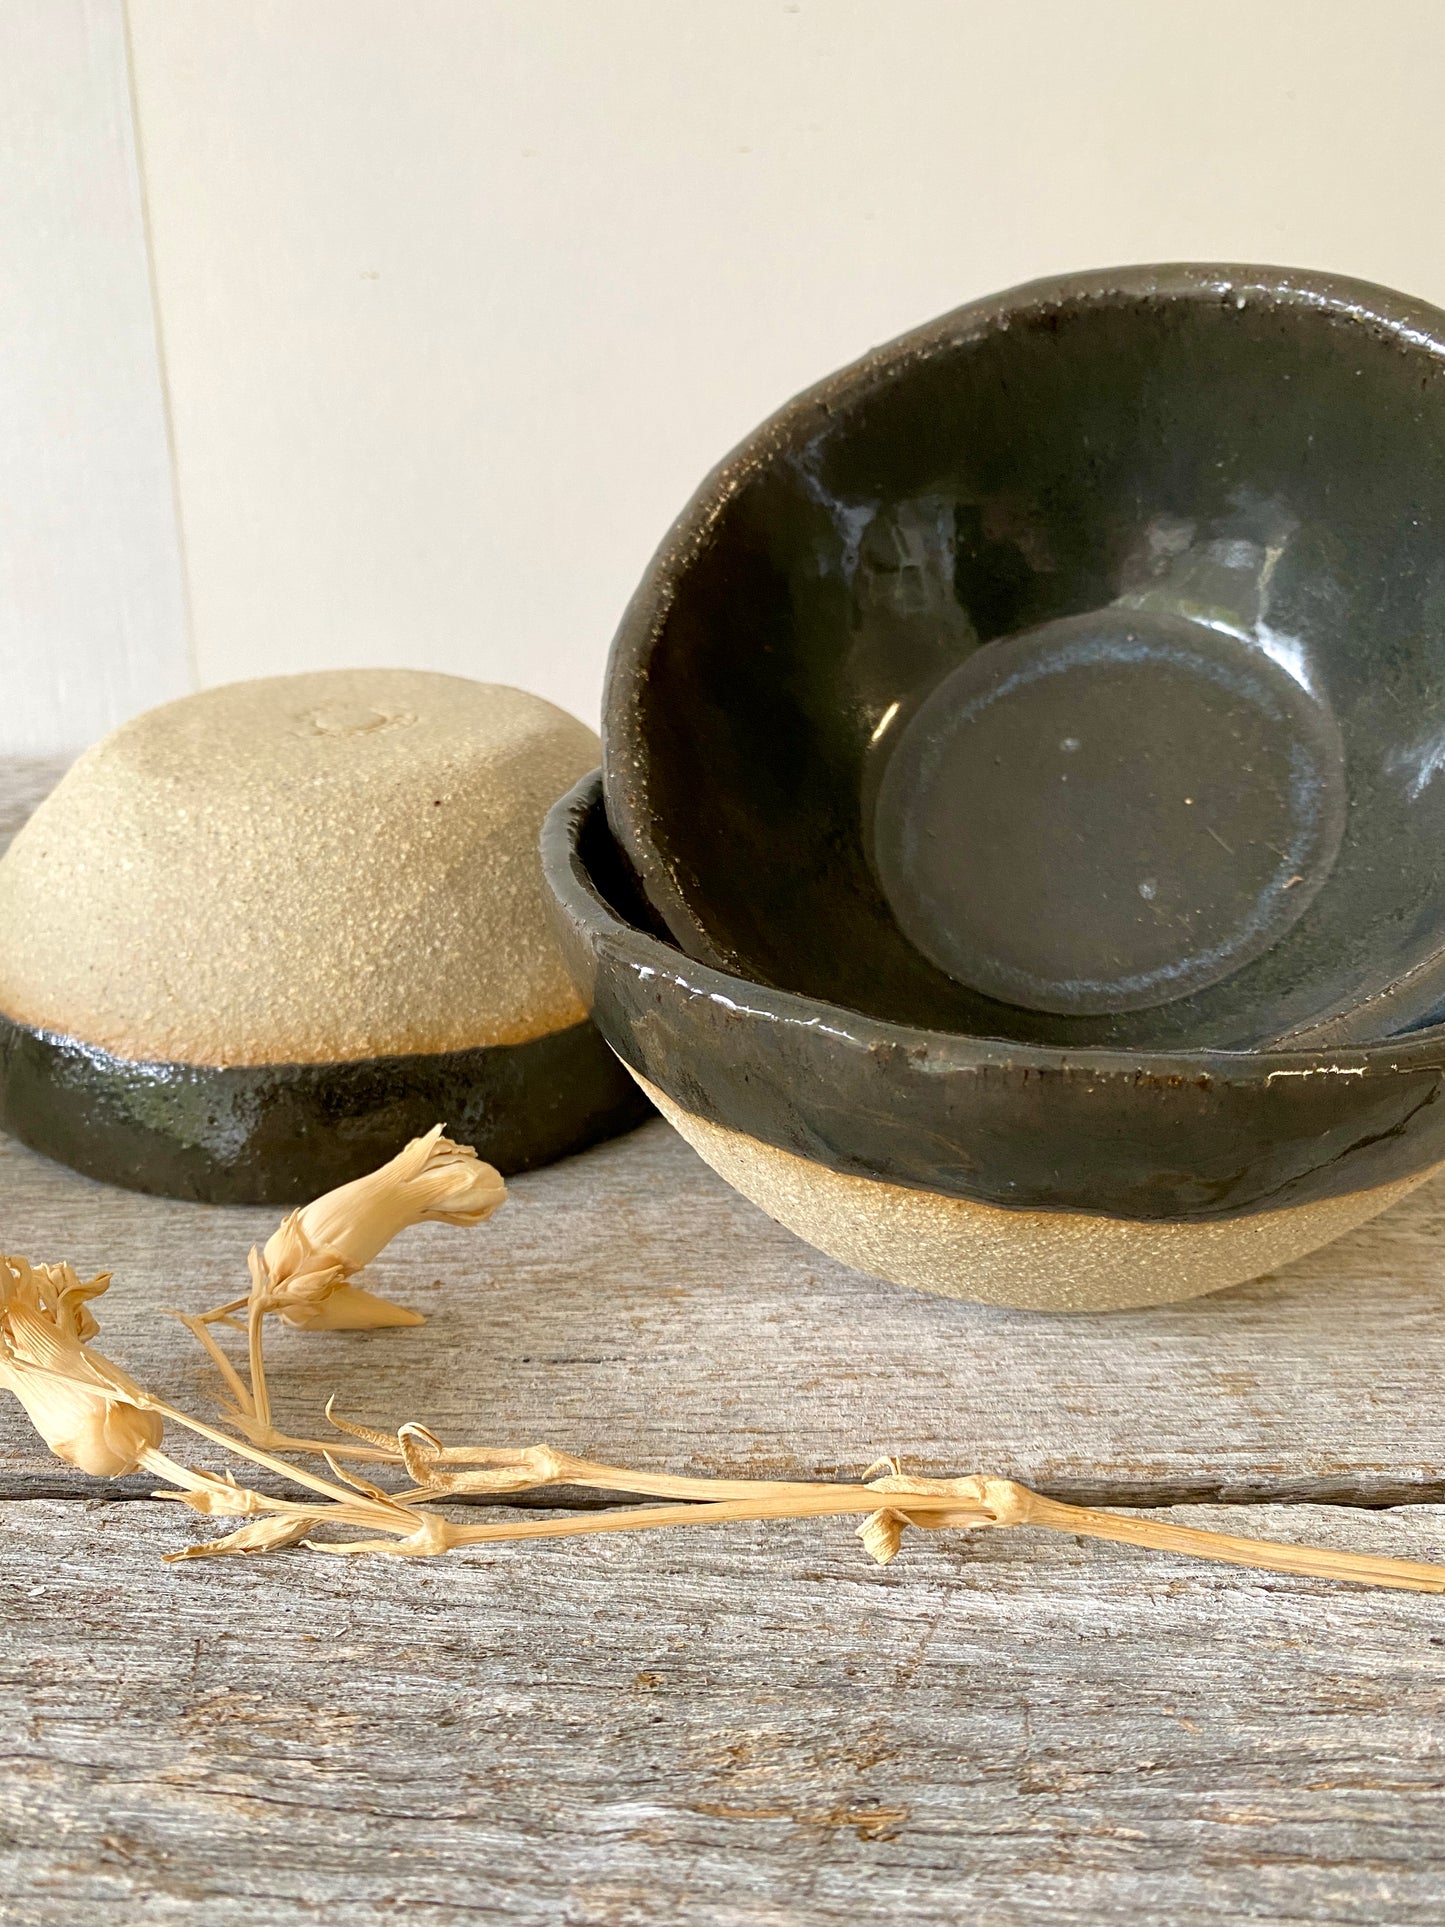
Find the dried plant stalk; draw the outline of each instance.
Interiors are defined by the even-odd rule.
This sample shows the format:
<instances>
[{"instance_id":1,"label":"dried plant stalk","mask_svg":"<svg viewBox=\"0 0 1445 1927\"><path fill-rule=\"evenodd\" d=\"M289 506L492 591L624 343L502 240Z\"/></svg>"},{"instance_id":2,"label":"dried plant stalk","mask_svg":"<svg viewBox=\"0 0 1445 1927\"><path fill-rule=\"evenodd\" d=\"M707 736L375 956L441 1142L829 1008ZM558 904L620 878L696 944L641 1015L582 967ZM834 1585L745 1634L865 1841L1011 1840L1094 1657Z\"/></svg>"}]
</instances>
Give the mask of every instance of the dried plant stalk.
<instances>
[{"instance_id":1,"label":"dried plant stalk","mask_svg":"<svg viewBox=\"0 0 1445 1927\"><path fill-rule=\"evenodd\" d=\"M98 1330L91 1305L108 1287L109 1273L82 1283L69 1266L33 1266L18 1256L0 1259L0 1387L16 1394L52 1452L98 1477L146 1470L166 1482L156 1495L208 1516L242 1521L231 1533L166 1554L167 1560L261 1554L303 1544L334 1555L434 1556L458 1547L709 1524L861 1516L856 1535L878 1564L896 1557L905 1531L1031 1527L1264 1570L1423 1592L1445 1592L1445 1566L1248 1539L1053 1500L1010 1480L977 1475L946 1480L906 1476L892 1459L876 1462L857 1483L732 1480L640 1472L537 1445L519 1449L445 1444L415 1422L388 1433L344 1419L327 1405L332 1441L280 1435L272 1424L264 1357L265 1319L274 1315L310 1329L363 1329L422 1321L354 1282L356 1277L399 1231L424 1219L471 1226L490 1216L506 1195L499 1175L437 1127L379 1170L290 1214L263 1248L249 1253L250 1290L204 1314L175 1313L202 1346L218 1374L229 1430L197 1418L156 1397L90 1346ZM587 1488L669 1501L568 1515L465 1522L433 1509L444 1500L506 1496L553 1487ZM297 1487L303 1496L283 1498L184 1464L161 1448L166 1426L190 1432ZM412 1483L392 1492L341 1461L392 1467ZM216 1335L221 1329L245 1335L245 1369L233 1364ZM296 1455L323 1458L329 1477L296 1462ZM357 1536L316 1536L340 1529Z\"/></svg>"}]
</instances>

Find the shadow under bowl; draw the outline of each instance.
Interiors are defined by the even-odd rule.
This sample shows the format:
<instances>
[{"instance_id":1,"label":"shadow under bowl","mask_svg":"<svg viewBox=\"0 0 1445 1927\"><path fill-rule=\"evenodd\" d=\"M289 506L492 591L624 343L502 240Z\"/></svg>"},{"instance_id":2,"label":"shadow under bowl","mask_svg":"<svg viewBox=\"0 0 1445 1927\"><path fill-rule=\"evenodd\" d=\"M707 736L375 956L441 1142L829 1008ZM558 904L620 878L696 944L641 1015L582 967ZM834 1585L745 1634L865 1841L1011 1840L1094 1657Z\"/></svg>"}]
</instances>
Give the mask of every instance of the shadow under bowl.
<instances>
[{"instance_id":1,"label":"shadow under bowl","mask_svg":"<svg viewBox=\"0 0 1445 1927\"><path fill-rule=\"evenodd\" d=\"M1327 1053L1134 1053L1013 1045L892 1022L757 983L690 960L654 927L606 822L598 774L555 805L543 828L543 862L566 962L604 1037L660 1109L726 1181L819 1249L884 1278L957 1297L1047 1310L1100 1310L1171 1301L1235 1284L1297 1258L1376 1214L1445 1163L1445 1032L1424 1032L1398 1043Z\"/></svg>"},{"instance_id":2,"label":"shadow under bowl","mask_svg":"<svg viewBox=\"0 0 1445 1927\"><path fill-rule=\"evenodd\" d=\"M624 617L610 660L603 729L607 808L621 846L672 936L692 957L759 982L916 1027L1060 1046L1245 1049L1290 1042L1369 1041L1418 1023L1445 997L1445 315L1365 283L1274 267L1129 267L1037 283L969 305L882 348L786 405L714 471L667 537Z\"/></svg>"}]
</instances>

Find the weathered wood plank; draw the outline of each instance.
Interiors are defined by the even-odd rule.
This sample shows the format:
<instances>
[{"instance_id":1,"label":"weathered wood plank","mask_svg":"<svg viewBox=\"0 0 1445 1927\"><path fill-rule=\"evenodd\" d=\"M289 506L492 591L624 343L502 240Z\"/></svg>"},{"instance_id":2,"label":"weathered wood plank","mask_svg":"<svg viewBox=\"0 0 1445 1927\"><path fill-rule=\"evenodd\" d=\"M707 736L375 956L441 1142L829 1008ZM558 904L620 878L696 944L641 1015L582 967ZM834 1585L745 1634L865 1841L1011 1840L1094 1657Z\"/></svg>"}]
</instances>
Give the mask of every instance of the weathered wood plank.
<instances>
[{"instance_id":1,"label":"weathered wood plank","mask_svg":"<svg viewBox=\"0 0 1445 1927\"><path fill-rule=\"evenodd\" d=\"M0 853L5 849L16 832L53 787L68 764L67 758L30 757L18 756L9 759L0 770Z\"/></svg>"},{"instance_id":2,"label":"weathered wood plank","mask_svg":"<svg viewBox=\"0 0 1445 1927\"><path fill-rule=\"evenodd\" d=\"M820 1257L726 1189L660 1121L629 1138L516 1182L505 1209L475 1233L428 1226L407 1234L375 1269L375 1283L432 1315L426 1328L349 1337L277 1332L271 1345L275 1389L287 1423L313 1425L332 1390L344 1412L378 1425L418 1418L451 1440L520 1444L541 1440L615 1462L760 1476L854 1474L881 1452L900 1452L916 1469L1005 1472L1063 1495L1158 1501L1180 1495L1426 1497L1443 1482L1439 1387L1445 1380L1445 1322L1438 1312L1445 1183L1436 1183L1378 1223L1276 1278L1185 1306L1071 1321L969 1307L892 1288ZM102 1314L103 1346L147 1383L209 1411L208 1371L185 1332L157 1313L167 1303L197 1310L245 1286L245 1250L272 1228L274 1214L148 1199L84 1181L8 1141L0 1141L5 1248L117 1272ZM42 1451L9 1401L0 1410L0 1492L89 1491Z\"/></svg>"},{"instance_id":3,"label":"weathered wood plank","mask_svg":"<svg viewBox=\"0 0 1445 1927\"><path fill-rule=\"evenodd\" d=\"M155 1555L204 1524L155 1505L37 1501L0 1507L0 1602L8 1634L0 1664L0 1888L5 1919L69 1923L103 1909L125 1923L432 1920L602 1923L1047 1922L1437 1922L1445 1905L1445 1626L1438 1601L1281 1579L1028 1533L912 1536L894 1567L874 1569L839 1522L510 1547L430 1563L349 1565L308 1554L162 1569ZM1187 1507L1187 1522L1440 1559L1445 1553L1445 1511Z\"/></svg>"}]
</instances>

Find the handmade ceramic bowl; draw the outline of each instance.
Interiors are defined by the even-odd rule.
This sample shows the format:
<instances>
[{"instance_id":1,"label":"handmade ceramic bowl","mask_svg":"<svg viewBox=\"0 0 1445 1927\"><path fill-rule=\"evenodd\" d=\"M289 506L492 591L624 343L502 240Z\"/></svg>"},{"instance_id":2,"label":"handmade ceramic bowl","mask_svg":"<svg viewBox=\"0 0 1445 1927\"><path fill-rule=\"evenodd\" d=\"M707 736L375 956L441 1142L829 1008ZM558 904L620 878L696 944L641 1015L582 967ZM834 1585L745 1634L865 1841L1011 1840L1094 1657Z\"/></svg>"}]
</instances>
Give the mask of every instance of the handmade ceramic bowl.
<instances>
[{"instance_id":1,"label":"handmade ceramic bowl","mask_svg":"<svg viewBox=\"0 0 1445 1927\"><path fill-rule=\"evenodd\" d=\"M890 344L788 404L714 471L668 536L622 621L609 670L604 730L607 809L623 849L676 941L698 961L898 1024L1064 1046L1249 1048L1289 1040L1366 1041L1419 1021L1445 995L1445 315L1379 288L1289 269L1142 266L1042 282L970 305Z\"/></svg>"},{"instance_id":2,"label":"handmade ceramic bowl","mask_svg":"<svg viewBox=\"0 0 1445 1927\"><path fill-rule=\"evenodd\" d=\"M368 669L309 673L217 687L137 716L79 758L0 860L0 1127L88 1175L133 1188L216 1203L297 1203L370 1170L439 1121L507 1175L568 1154L639 1122L647 1107L586 1017L550 931L536 840L546 808L597 758L597 737L580 722L527 693L424 672Z\"/></svg>"},{"instance_id":3,"label":"handmade ceramic bowl","mask_svg":"<svg viewBox=\"0 0 1445 1927\"><path fill-rule=\"evenodd\" d=\"M1238 1283L1294 1259L1385 1209L1445 1161L1445 1034L1424 1033L1403 1043L1327 1053L1084 1053L982 1040L892 1022L749 981L689 959L649 925L603 815L600 779L592 776L552 809L543 830L543 860L567 965L602 1034L660 1109L725 1180L813 1245L867 1272L950 1296L1049 1310L1097 1310L1166 1302Z\"/></svg>"}]
</instances>

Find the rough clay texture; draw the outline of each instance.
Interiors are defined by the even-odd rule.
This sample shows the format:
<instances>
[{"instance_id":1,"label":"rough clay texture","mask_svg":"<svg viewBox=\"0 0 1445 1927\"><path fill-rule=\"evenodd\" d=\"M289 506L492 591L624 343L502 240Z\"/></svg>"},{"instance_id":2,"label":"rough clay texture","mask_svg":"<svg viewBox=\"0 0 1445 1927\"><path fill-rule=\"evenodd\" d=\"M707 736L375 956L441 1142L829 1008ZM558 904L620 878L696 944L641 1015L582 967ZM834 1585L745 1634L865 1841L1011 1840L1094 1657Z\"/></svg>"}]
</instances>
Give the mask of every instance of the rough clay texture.
<instances>
[{"instance_id":1,"label":"rough clay texture","mask_svg":"<svg viewBox=\"0 0 1445 1927\"><path fill-rule=\"evenodd\" d=\"M1239 1284L1292 1261L1367 1221L1424 1182L1432 1171L1368 1190L1228 1221L1196 1223L1153 1223L1088 1214L1016 1211L844 1174L688 1114L645 1080L637 1079L651 1099L691 1146L735 1189L822 1252L887 1280L955 1298L1038 1311L1093 1312L1166 1304Z\"/></svg>"},{"instance_id":2,"label":"rough clay texture","mask_svg":"<svg viewBox=\"0 0 1445 1927\"><path fill-rule=\"evenodd\" d=\"M0 860L0 1006L12 1019L66 1033L130 1058L209 1064L319 1062L520 1042L585 1018L548 929L536 839L547 807L600 759L598 738L586 726L539 698L514 689L425 672L357 669L264 679L211 690L142 714L93 747L71 769Z\"/></svg>"}]
</instances>

